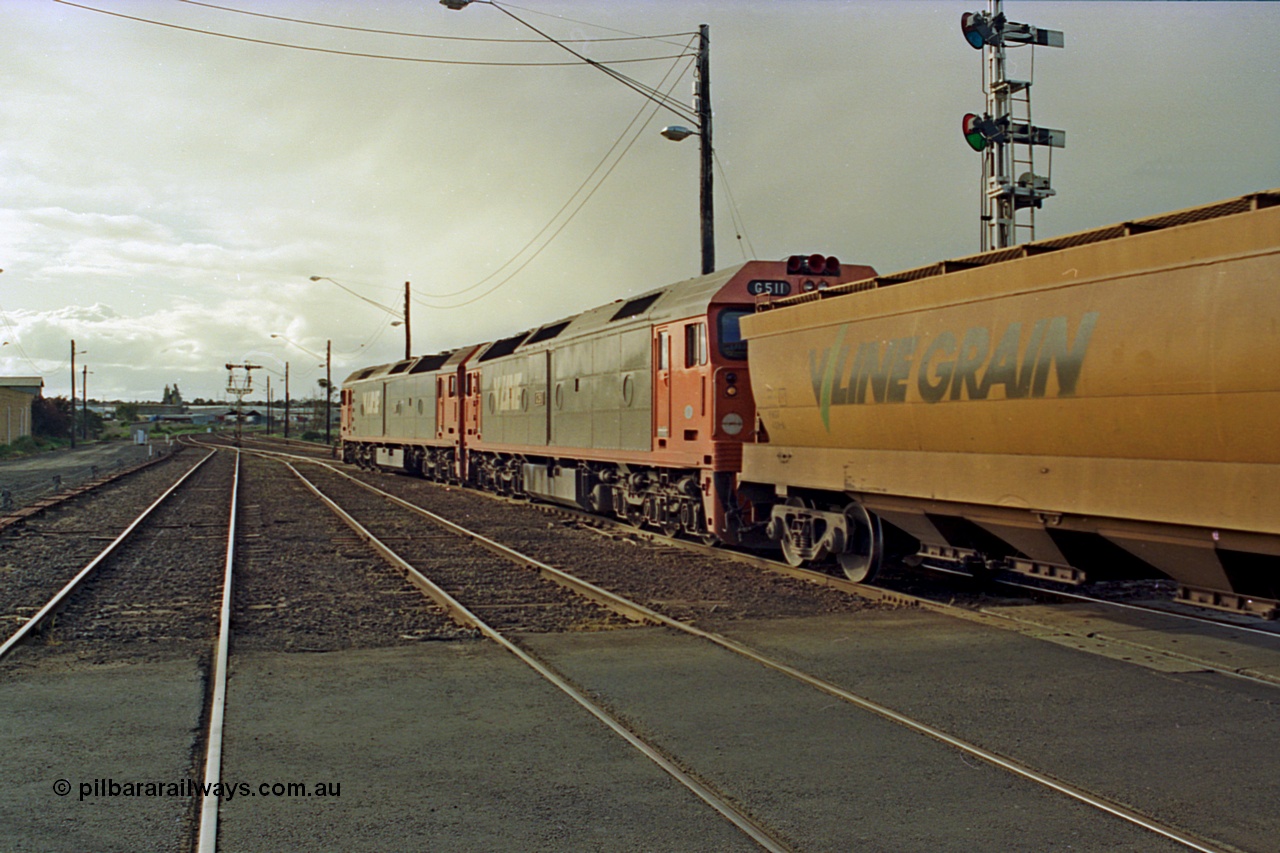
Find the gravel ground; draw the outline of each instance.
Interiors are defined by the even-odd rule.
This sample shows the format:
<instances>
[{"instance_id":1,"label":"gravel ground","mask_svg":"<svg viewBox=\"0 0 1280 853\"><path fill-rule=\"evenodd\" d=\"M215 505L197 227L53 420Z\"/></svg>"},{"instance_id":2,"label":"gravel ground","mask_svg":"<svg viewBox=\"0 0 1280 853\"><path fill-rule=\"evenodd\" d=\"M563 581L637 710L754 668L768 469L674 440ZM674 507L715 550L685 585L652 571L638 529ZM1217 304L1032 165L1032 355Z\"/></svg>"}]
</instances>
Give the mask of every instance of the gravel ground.
<instances>
[{"instance_id":1,"label":"gravel ground","mask_svg":"<svg viewBox=\"0 0 1280 853\"><path fill-rule=\"evenodd\" d=\"M497 500L480 493L400 476L372 474L346 469L367 482L549 564L567 570L595 584L634 599L673 618L711 629L745 619L785 617L854 612L882 607L857 596L773 574L712 555L704 555L603 529L582 521L560 517L535 506Z\"/></svg>"},{"instance_id":2,"label":"gravel ground","mask_svg":"<svg viewBox=\"0 0 1280 853\"><path fill-rule=\"evenodd\" d=\"M189 451L59 504L0 532L0 622L2 633L7 636L27 619L161 494L196 463L204 455Z\"/></svg>"},{"instance_id":3,"label":"gravel ground","mask_svg":"<svg viewBox=\"0 0 1280 853\"><path fill-rule=\"evenodd\" d=\"M539 632L570 630L600 630L627 626L633 623L525 568L486 551L469 540L437 526L329 471L308 466L307 474L327 494L356 517L373 534L498 631Z\"/></svg>"},{"instance_id":4,"label":"gravel ground","mask_svg":"<svg viewBox=\"0 0 1280 853\"><path fill-rule=\"evenodd\" d=\"M13 653L16 666L4 669L8 674L36 664L37 658L45 658L44 668L53 660L117 664L130 661L206 655L216 631L226 540L233 458L221 453L204 464L69 596L50 625L40 629L38 642L26 642ZM90 536L93 531L67 527L85 522L83 516L73 521L66 514L40 529L36 549L58 549L59 536ZM31 584L24 588L33 593L40 584Z\"/></svg>"},{"instance_id":5,"label":"gravel ground","mask_svg":"<svg viewBox=\"0 0 1280 853\"><path fill-rule=\"evenodd\" d=\"M102 477L108 476L124 468L144 462L154 453L165 454L177 449L177 445L157 444L151 447L116 441L84 445L0 461L0 511L4 511L6 492L12 508L16 509L64 490L76 487Z\"/></svg>"},{"instance_id":6,"label":"gravel ground","mask_svg":"<svg viewBox=\"0 0 1280 853\"><path fill-rule=\"evenodd\" d=\"M284 465L245 453L233 617L233 653L251 650L320 651L391 646L441 639L474 638L478 632L458 626L437 606L375 554L310 493Z\"/></svg>"}]
</instances>

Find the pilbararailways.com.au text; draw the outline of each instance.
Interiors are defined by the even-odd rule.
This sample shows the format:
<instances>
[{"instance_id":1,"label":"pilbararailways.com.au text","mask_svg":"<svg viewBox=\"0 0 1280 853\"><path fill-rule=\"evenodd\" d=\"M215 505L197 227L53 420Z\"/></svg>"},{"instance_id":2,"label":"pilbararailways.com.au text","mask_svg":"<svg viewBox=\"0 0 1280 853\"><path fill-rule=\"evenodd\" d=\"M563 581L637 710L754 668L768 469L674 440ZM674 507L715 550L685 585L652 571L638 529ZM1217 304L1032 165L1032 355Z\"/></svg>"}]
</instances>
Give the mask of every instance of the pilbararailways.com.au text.
<instances>
[{"instance_id":1,"label":"pilbararailways.com.au text","mask_svg":"<svg viewBox=\"0 0 1280 853\"><path fill-rule=\"evenodd\" d=\"M292 782L263 783L256 785L245 782L229 782L207 783L186 779L176 782L146 781L131 780L123 782L110 778L78 782L79 800L114 797L215 797L227 801L240 797L340 797L341 782L318 781L314 783ZM68 779L59 779L52 785L57 796L65 796L73 790L73 784Z\"/></svg>"}]
</instances>

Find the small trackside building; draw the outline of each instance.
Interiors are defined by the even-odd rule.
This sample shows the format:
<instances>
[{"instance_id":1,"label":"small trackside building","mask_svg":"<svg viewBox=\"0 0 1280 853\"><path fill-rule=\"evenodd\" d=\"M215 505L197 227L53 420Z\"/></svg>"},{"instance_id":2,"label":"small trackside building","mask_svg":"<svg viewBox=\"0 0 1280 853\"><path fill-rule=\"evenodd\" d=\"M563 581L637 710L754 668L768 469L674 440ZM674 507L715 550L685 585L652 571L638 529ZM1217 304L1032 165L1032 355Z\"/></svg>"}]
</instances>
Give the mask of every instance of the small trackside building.
<instances>
[{"instance_id":1,"label":"small trackside building","mask_svg":"<svg viewBox=\"0 0 1280 853\"><path fill-rule=\"evenodd\" d=\"M32 435L32 408L34 400L42 395L43 379L39 377L0 377L0 444L10 444L22 437Z\"/></svg>"}]
</instances>

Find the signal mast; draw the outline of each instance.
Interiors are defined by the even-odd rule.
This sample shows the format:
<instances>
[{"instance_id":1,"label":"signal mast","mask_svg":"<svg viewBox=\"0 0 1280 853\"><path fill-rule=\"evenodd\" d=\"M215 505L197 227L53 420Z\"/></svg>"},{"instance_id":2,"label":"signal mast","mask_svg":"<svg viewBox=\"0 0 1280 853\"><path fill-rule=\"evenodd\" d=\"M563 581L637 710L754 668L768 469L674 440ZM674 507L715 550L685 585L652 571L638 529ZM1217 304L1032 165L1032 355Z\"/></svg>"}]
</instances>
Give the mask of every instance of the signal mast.
<instances>
[{"instance_id":1,"label":"signal mast","mask_svg":"<svg viewBox=\"0 0 1280 853\"><path fill-rule=\"evenodd\" d=\"M984 114L965 114L962 127L968 145L983 155L981 195L981 251L1015 245L1021 236L1030 241L1035 239L1035 211L1041 207L1044 200L1056 194L1050 185L1052 155L1050 151L1047 174L1042 176L1035 173L1033 152L1036 146L1064 148L1066 131L1037 127L1031 122L1030 81L1008 78L1006 47L1031 46L1064 47L1064 33L1006 20L1000 0L988 0L988 11L963 13L961 21L962 31L971 47L984 51L983 88L987 98Z\"/></svg>"},{"instance_id":2,"label":"signal mast","mask_svg":"<svg viewBox=\"0 0 1280 853\"><path fill-rule=\"evenodd\" d=\"M227 392L236 398L235 411L235 429L234 446L239 447L241 443L243 416L242 409L244 396L252 391L251 371L262 366L248 363L242 364L235 364L227 363L225 366L229 373ZM235 372L238 368L244 370L243 378L238 377Z\"/></svg>"}]
</instances>

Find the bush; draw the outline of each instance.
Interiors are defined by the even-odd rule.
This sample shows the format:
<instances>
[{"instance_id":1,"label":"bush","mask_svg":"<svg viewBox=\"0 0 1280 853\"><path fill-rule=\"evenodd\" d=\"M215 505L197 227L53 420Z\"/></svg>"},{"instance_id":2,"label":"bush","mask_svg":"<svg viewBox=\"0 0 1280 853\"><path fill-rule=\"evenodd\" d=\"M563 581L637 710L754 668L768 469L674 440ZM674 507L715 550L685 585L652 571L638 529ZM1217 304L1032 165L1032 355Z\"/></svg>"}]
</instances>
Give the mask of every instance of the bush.
<instances>
[{"instance_id":1,"label":"bush","mask_svg":"<svg viewBox=\"0 0 1280 853\"><path fill-rule=\"evenodd\" d=\"M0 458L4 458L35 454L67 445L70 442L66 439L53 439L37 436L23 436L11 443L0 445Z\"/></svg>"}]
</instances>

